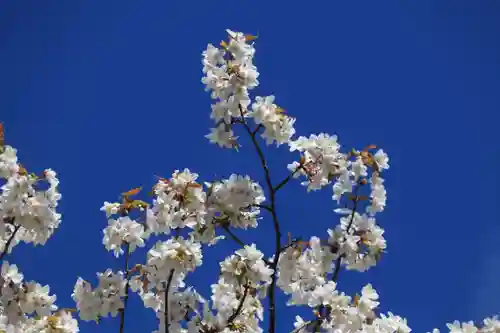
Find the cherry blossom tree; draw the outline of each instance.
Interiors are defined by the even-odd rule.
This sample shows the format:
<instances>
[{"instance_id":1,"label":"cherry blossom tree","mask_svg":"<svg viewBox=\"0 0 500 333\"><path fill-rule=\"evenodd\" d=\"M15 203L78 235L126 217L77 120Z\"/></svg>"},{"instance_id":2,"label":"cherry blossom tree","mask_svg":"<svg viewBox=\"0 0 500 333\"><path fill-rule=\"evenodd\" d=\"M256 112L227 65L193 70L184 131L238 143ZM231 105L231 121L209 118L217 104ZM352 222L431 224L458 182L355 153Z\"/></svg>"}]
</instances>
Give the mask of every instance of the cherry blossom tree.
<instances>
[{"instance_id":1,"label":"cherry blossom tree","mask_svg":"<svg viewBox=\"0 0 500 333\"><path fill-rule=\"evenodd\" d=\"M213 100L210 117L215 122L206 138L223 149L238 149L240 136L249 136L266 181L260 184L247 175L232 174L226 179L202 183L198 174L188 169L174 171L170 177L158 179L147 201L136 199L142 187L122 193L120 202L104 202L102 209L109 223L103 231L103 246L124 264L120 272L107 269L98 275L96 287L79 276L72 294L77 309L58 309L48 287L26 280L15 264L10 264L7 260L14 247L21 242L43 245L58 228L62 217L56 210L61 196L55 171L48 169L39 174L28 171L18 160L16 150L3 141L3 128L0 127L0 177L5 180L1 188L0 203L0 258L2 262L0 281L0 333L74 333L79 331L74 311L82 321L98 321L108 316L117 317L117 332L123 333L126 322L128 297L136 293L158 318L158 329L153 333L178 333L283 332L277 326L276 293L288 295L288 306L308 306L311 310L309 318L295 317L293 333L322 332L407 333L411 331L405 319L392 313L380 313L378 294L371 284L364 285L357 295L347 295L336 287L342 270L367 271L378 263L387 247L383 229L375 219L386 207L386 192L383 175L389 168L389 156L382 150L370 144L361 149L343 150L336 136L324 133L296 137L294 126L296 119L275 103L275 96L251 96L250 92L259 85L259 73L253 63L256 37L227 29L228 39L217 46L209 44L202 55L203 73L202 81ZM333 210L339 215L339 225L320 236L313 236L308 239L285 237L276 204L280 192L297 178L306 191L331 190ZM236 242L240 248L221 262L219 278L212 284L210 297L202 295L185 280L203 264L203 250L225 239ZM245 244L233 230L257 228L262 218L270 219L274 227L274 252L268 257L253 244ZM283 179L273 179L262 145L286 146L295 155L288 166L289 175ZM492 316L480 324L455 322L447 325L451 333L466 332L500 333L500 320ZM147 255L143 263L131 264L131 254L140 247L148 247ZM267 316L267 328L262 324Z\"/></svg>"}]
</instances>

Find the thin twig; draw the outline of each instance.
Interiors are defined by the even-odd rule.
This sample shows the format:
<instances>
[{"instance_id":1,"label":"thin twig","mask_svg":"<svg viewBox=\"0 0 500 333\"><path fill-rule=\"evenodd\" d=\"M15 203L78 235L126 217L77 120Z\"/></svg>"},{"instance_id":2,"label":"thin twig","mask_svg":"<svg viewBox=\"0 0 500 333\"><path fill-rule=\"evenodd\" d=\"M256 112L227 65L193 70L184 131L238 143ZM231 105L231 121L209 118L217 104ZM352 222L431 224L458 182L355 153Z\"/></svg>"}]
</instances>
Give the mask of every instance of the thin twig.
<instances>
[{"instance_id":1,"label":"thin twig","mask_svg":"<svg viewBox=\"0 0 500 333\"><path fill-rule=\"evenodd\" d=\"M258 133L261 128L263 128L263 126L264 125L260 124L253 130L255 131L252 131L252 136L254 136Z\"/></svg>"},{"instance_id":2,"label":"thin twig","mask_svg":"<svg viewBox=\"0 0 500 333\"><path fill-rule=\"evenodd\" d=\"M165 309L164 313L165 327L165 333L169 333L169 329L170 325L169 320L169 296L169 291L173 278L174 273L174 269L171 269L169 275L165 291Z\"/></svg>"},{"instance_id":3,"label":"thin twig","mask_svg":"<svg viewBox=\"0 0 500 333\"><path fill-rule=\"evenodd\" d=\"M274 187L274 191L276 192L289 182L302 167L302 165L300 165L291 173L282 181L276 186Z\"/></svg>"},{"instance_id":4,"label":"thin twig","mask_svg":"<svg viewBox=\"0 0 500 333\"><path fill-rule=\"evenodd\" d=\"M6 255L11 244L15 237L17 232L20 228L20 225L16 225L13 232L6 243L2 252L0 255L0 261L2 261L5 256Z\"/></svg>"},{"instance_id":5,"label":"thin twig","mask_svg":"<svg viewBox=\"0 0 500 333\"><path fill-rule=\"evenodd\" d=\"M263 209L269 211L267 212L272 212L272 211L271 207L267 206L268 205L258 204L255 204L251 205L251 206Z\"/></svg>"},{"instance_id":6,"label":"thin twig","mask_svg":"<svg viewBox=\"0 0 500 333\"><path fill-rule=\"evenodd\" d=\"M244 287L244 293L237 308L229 318L227 322L227 323L226 327L230 326L237 317L241 312L242 311L245 300L248 294L249 287L250 286L246 285Z\"/></svg>"},{"instance_id":7,"label":"thin twig","mask_svg":"<svg viewBox=\"0 0 500 333\"><path fill-rule=\"evenodd\" d=\"M120 328L119 332L122 333L124 332L125 314L126 307L129 295L128 293L129 285L128 273L129 267L130 248L130 244L127 243L126 245L125 260L124 267L127 277L126 275L127 281L125 287L124 305L122 309L119 310L120 314Z\"/></svg>"},{"instance_id":8,"label":"thin twig","mask_svg":"<svg viewBox=\"0 0 500 333\"><path fill-rule=\"evenodd\" d=\"M223 226L223 229L230 235L233 240L241 246L244 247L246 244L240 239L230 230L228 226Z\"/></svg>"}]
</instances>

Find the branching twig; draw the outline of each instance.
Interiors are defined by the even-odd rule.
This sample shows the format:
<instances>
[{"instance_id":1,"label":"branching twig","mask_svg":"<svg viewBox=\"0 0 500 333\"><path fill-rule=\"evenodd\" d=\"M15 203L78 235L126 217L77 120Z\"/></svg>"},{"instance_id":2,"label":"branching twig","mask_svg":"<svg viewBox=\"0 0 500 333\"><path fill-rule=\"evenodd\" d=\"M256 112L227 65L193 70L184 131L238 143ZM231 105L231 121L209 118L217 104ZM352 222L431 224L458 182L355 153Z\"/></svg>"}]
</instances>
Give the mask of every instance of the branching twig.
<instances>
[{"instance_id":1,"label":"branching twig","mask_svg":"<svg viewBox=\"0 0 500 333\"><path fill-rule=\"evenodd\" d=\"M251 206L263 209L269 211L267 212L272 212L272 211L271 207L267 206L268 205L258 204L253 204L255 205L251 205Z\"/></svg>"},{"instance_id":2,"label":"branching twig","mask_svg":"<svg viewBox=\"0 0 500 333\"><path fill-rule=\"evenodd\" d=\"M272 279L269 289L269 306L270 320L268 333L275 333L276 327L276 311L275 300L276 278L276 270L278 263L281 250L281 236L280 225L276 211L276 201L275 196L276 192L272 184L270 173L264 154L259 144L255 135L258 131L257 129L252 131L244 119L244 114L242 106L239 105L240 112L243 126L247 131L256 150L260 161L265 174L265 179L269 193L270 199L270 212L272 216L275 233L275 250L274 259L270 266L273 270Z\"/></svg>"},{"instance_id":3,"label":"branching twig","mask_svg":"<svg viewBox=\"0 0 500 333\"><path fill-rule=\"evenodd\" d=\"M255 136L263 126L264 125L260 124L253 130L255 131L252 131L251 135L255 137Z\"/></svg>"}]
</instances>

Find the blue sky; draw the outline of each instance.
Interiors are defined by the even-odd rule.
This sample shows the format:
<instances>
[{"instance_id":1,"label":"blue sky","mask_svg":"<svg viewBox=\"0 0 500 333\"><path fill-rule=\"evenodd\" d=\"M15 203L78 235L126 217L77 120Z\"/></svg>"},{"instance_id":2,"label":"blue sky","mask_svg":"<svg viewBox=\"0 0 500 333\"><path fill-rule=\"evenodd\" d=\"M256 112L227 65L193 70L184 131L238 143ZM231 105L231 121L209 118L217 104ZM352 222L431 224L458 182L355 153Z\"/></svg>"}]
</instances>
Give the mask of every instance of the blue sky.
<instances>
[{"instance_id":1,"label":"blue sky","mask_svg":"<svg viewBox=\"0 0 500 333\"><path fill-rule=\"evenodd\" d=\"M70 295L78 275L93 281L96 272L123 266L101 246L105 217L99 210L103 202L116 200L120 193L137 185L152 186L155 174L168 177L175 169L189 168L208 180L238 172L263 180L253 148L246 144L239 152L217 149L204 138L212 123L209 117L211 100L201 84L201 53L208 42L217 43L226 37L224 28L259 34L255 62L261 74L258 95L276 94L276 102L297 118L296 128L299 135L323 132L337 134L344 147L362 148L367 144L376 144L390 154L391 169L387 173L388 207L378 220L386 230L389 251L378 267L365 274L341 272L339 288L353 294L370 281L381 295L382 308L407 317L414 332L424 332L454 319L477 320L500 310L500 250L496 244L500 235L498 215L494 212L498 199L500 157L497 134L500 82L499 2L451 0L433 1L211 1L3 1L0 7L0 119L5 123L7 141L18 149L21 159L30 169L54 168L61 179L63 224L45 247L18 246L10 260L17 263L27 278L50 284L61 306L73 306ZM337 224L330 190L308 194L297 182L289 184L278 198L279 213L285 230L299 236L326 235L326 229ZM208 297L209 282L216 282L219 260L236 248L229 241L206 253L205 265L189 279ZM140 300L133 296L125 332L149 332L156 327L153 313L140 308ZM286 175L286 165L297 157L284 148L267 150L275 180ZM258 230L249 233L244 240L253 241L271 254L271 221L264 220ZM82 323L81 332L118 332L118 320L106 320L100 325ZM279 332L288 332L296 310L279 307ZM145 253L139 252L132 257L139 263Z\"/></svg>"}]
</instances>

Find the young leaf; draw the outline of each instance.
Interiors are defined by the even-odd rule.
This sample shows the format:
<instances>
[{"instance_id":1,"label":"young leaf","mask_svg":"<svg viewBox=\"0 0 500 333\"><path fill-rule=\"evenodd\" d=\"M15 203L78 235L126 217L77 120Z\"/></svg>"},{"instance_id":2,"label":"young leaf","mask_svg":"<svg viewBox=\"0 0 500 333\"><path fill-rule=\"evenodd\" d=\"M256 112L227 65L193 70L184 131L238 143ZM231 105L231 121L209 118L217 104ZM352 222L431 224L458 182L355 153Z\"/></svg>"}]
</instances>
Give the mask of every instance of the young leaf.
<instances>
[{"instance_id":1,"label":"young leaf","mask_svg":"<svg viewBox=\"0 0 500 333\"><path fill-rule=\"evenodd\" d=\"M142 187L139 187L135 188L121 194L124 197L128 197L138 194L142 189Z\"/></svg>"}]
</instances>

